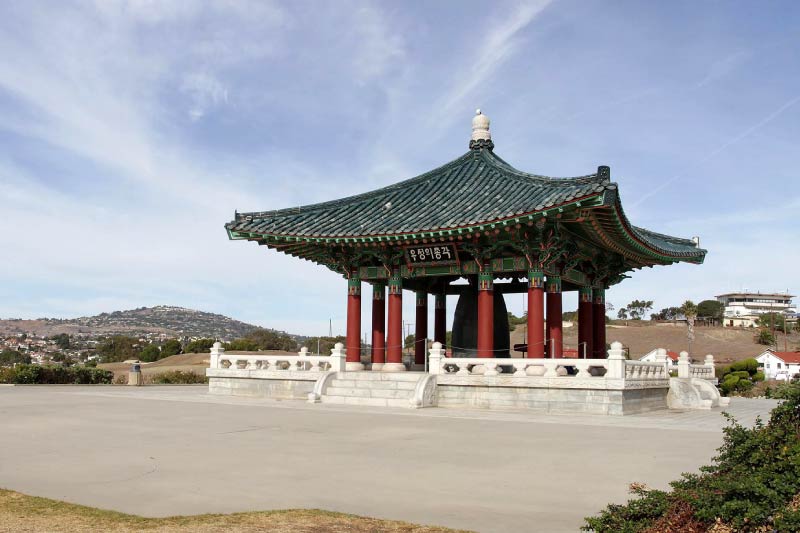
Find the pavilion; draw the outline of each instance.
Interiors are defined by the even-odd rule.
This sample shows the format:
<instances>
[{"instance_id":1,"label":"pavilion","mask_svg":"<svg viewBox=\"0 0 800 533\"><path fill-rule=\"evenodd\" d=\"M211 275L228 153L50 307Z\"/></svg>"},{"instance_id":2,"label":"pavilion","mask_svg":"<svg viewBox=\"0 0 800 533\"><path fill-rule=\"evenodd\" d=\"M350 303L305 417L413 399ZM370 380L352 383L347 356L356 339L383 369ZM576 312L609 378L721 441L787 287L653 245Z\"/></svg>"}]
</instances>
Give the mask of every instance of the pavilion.
<instances>
[{"instance_id":1,"label":"pavilion","mask_svg":"<svg viewBox=\"0 0 800 533\"><path fill-rule=\"evenodd\" d=\"M453 326L452 348L453 356L508 357L509 338L503 293L527 293L527 358L562 358L562 294L568 291L578 291L579 355L604 359L606 348L604 290L626 278L626 271L679 262L702 263L707 252L699 247L699 240L672 237L633 226L626 217L609 166L599 166L594 173L572 178L554 178L518 171L495 153L487 116L478 111L473 119L469 151L449 163L416 177L373 191L323 203L278 210L235 214L235 218L225 226L230 239L253 241L289 255L318 263L342 275L347 281L347 319L346 358L348 370L361 370L361 293L364 280L372 286L371 370L406 371L402 358L402 290L414 291L416 300L415 365L425 363L429 297L435 299L433 340L445 344L447 294L460 294Z\"/></svg>"}]
</instances>

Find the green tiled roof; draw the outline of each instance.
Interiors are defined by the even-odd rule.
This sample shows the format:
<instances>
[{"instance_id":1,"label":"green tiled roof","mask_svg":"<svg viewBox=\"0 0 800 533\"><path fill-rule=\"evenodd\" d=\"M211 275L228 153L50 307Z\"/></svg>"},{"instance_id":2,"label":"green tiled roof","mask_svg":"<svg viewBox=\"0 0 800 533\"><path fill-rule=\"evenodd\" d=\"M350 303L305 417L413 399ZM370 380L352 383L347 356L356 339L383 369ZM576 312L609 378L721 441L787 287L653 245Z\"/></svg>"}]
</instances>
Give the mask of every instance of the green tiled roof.
<instances>
[{"instance_id":1,"label":"green tiled roof","mask_svg":"<svg viewBox=\"0 0 800 533\"><path fill-rule=\"evenodd\" d=\"M572 178L554 178L526 173L513 168L489 148L472 150L443 166L414 178L373 191L332 201L280 210L237 214L226 226L230 238L271 242L280 241L304 243L335 242L368 242L432 236L439 237L499 224L531 220L533 216L557 216L566 210L581 210L594 219L576 223L587 227L576 230L599 244L612 245L616 252L651 258L642 262L669 263L677 261L702 262L706 252L698 247L690 240L667 236L632 226L623 212L615 183L610 182L610 168L601 166L596 173Z\"/></svg>"}]
</instances>

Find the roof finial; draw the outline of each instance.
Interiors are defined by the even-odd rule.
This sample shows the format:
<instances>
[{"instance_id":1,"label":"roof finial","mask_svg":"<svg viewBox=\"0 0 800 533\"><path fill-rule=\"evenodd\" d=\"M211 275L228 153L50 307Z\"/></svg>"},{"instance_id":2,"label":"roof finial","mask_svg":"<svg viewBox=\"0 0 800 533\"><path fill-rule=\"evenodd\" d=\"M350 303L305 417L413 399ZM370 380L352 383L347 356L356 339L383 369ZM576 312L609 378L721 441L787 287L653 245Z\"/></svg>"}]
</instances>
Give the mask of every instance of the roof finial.
<instances>
[{"instance_id":1,"label":"roof finial","mask_svg":"<svg viewBox=\"0 0 800 533\"><path fill-rule=\"evenodd\" d=\"M489 130L490 120L487 116L482 114L481 110L477 108L475 116L472 120L472 133L469 145L470 149L477 150L483 149L485 148L491 151L493 149L494 145L491 139L491 134Z\"/></svg>"}]
</instances>

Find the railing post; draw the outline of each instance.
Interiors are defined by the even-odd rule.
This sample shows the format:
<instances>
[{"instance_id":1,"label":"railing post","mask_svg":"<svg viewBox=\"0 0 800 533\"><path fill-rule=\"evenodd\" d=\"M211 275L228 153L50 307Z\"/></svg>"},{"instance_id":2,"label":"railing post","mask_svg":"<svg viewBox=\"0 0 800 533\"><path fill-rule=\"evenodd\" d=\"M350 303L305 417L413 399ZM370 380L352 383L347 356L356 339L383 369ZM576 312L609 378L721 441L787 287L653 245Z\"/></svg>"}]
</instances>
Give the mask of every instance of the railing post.
<instances>
[{"instance_id":1,"label":"railing post","mask_svg":"<svg viewBox=\"0 0 800 533\"><path fill-rule=\"evenodd\" d=\"M210 352L210 368L214 369L219 368L219 359L224 353L224 349L221 343L218 341L212 345Z\"/></svg>"},{"instance_id":2,"label":"railing post","mask_svg":"<svg viewBox=\"0 0 800 533\"><path fill-rule=\"evenodd\" d=\"M711 367L712 371L712 373L715 367L714 358L712 354L707 354L705 357L705 366Z\"/></svg>"},{"instance_id":3,"label":"railing post","mask_svg":"<svg viewBox=\"0 0 800 533\"><path fill-rule=\"evenodd\" d=\"M620 342L616 341L612 343L608 352L608 369L605 377L612 379L624 379L625 375L625 360L623 346Z\"/></svg>"},{"instance_id":4,"label":"railing post","mask_svg":"<svg viewBox=\"0 0 800 533\"><path fill-rule=\"evenodd\" d=\"M691 378L690 365L688 352L684 351L679 353L678 366L678 378Z\"/></svg>"},{"instance_id":5,"label":"railing post","mask_svg":"<svg viewBox=\"0 0 800 533\"><path fill-rule=\"evenodd\" d=\"M336 343L334 347L331 350L331 371L344 372L346 368L346 364L345 359L346 357L343 343Z\"/></svg>"},{"instance_id":6,"label":"railing post","mask_svg":"<svg viewBox=\"0 0 800 533\"><path fill-rule=\"evenodd\" d=\"M438 342L434 342L430 350L429 355L429 368L428 370L430 374L441 374L441 361L445 354L445 351L442 347L442 343Z\"/></svg>"},{"instance_id":7,"label":"railing post","mask_svg":"<svg viewBox=\"0 0 800 533\"><path fill-rule=\"evenodd\" d=\"M668 367L668 357L667 350L663 348L658 348L656 352L655 358L657 363L661 363L665 368L668 372L669 368Z\"/></svg>"}]
</instances>

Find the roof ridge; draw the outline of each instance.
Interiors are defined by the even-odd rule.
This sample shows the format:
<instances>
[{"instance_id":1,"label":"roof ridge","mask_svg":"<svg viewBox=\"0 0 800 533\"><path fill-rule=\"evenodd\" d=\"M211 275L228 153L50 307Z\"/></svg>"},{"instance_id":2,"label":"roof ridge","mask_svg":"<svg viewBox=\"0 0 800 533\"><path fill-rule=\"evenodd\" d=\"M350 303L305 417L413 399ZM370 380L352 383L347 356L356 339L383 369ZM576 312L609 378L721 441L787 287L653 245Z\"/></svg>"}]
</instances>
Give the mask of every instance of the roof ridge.
<instances>
[{"instance_id":1,"label":"roof ridge","mask_svg":"<svg viewBox=\"0 0 800 533\"><path fill-rule=\"evenodd\" d=\"M593 182L602 183L610 183L610 180L600 176L596 173L572 177L554 177L529 173L517 169L507 162L494 152L482 151L485 159L487 158L497 166L510 173L512 177L516 177L546 182L549 184L556 184L571 185L575 183L589 183Z\"/></svg>"}]
</instances>

